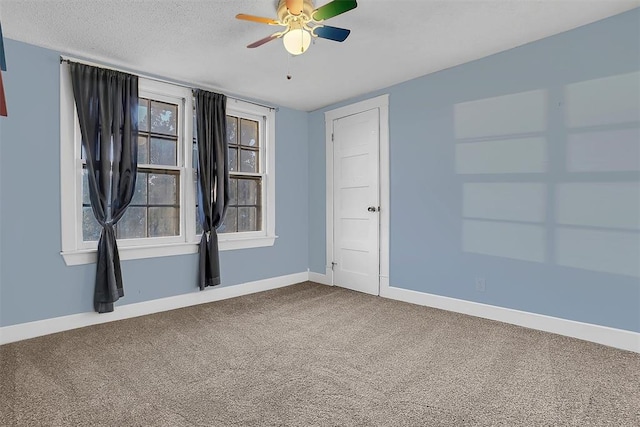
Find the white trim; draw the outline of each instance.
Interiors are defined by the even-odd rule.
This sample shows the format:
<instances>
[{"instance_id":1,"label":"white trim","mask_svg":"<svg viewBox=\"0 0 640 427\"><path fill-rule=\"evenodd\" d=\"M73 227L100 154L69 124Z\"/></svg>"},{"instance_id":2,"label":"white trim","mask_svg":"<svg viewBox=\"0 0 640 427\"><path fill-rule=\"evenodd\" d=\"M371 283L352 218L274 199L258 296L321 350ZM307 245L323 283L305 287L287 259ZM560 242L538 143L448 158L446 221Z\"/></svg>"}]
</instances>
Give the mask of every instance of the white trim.
<instances>
[{"instance_id":1,"label":"white trim","mask_svg":"<svg viewBox=\"0 0 640 427\"><path fill-rule=\"evenodd\" d=\"M380 131L380 150L379 155L380 163L380 167L379 171L380 175L379 187L380 195L380 234L379 238L380 258L380 273L379 294L385 283L388 288L388 282L390 259L390 163L389 124L389 106L388 95L385 95L384 103L379 104L380 123L379 121ZM386 282L383 278L387 278Z\"/></svg>"},{"instance_id":2,"label":"white trim","mask_svg":"<svg viewBox=\"0 0 640 427\"><path fill-rule=\"evenodd\" d=\"M386 288L381 288L381 296L387 298L416 304L498 321L533 329L585 340L621 349L640 353L640 333L575 321L555 317L506 308L474 302L387 286Z\"/></svg>"},{"instance_id":3,"label":"white trim","mask_svg":"<svg viewBox=\"0 0 640 427\"><path fill-rule=\"evenodd\" d=\"M160 245L128 246L122 246L119 242L118 249L120 260L129 260L171 256L197 253L199 244L194 242L182 242ZM224 239L223 234L218 234L218 241L219 251L223 251L273 246L277 236L265 236L246 238L240 238ZM97 249L86 249L82 250L61 253L67 266L95 263L96 259Z\"/></svg>"},{"instance_id":4,"label":"white trim","mask_svg":"<svg viewBox=\"0 0 640 427\"><path fill-rule=\"evenodd\" d=\"M8 326L0 328L0 345L87 326L129 318L241 296L309 281L331 286L330 276L310 271L224 287L215 287L203 292L199 291L167 298L120 306L114 312L102 314L92 313L83 313ZM640 333L505 308L393 287L381 285L381 297L479 317L585 340L621 349L640 353ZM381 278L381 283L388 282L388 278Z\"/></svg>"},{"instance_id":5,"label":"white trim","mask_svg":"<svg viewBox=\"0 0 640 427\"><path fill-rule=\"evenodd\" d=\"M332 286L330 276L323 274L309 271L309 281L316 283Z\"/></svg>"},{"instance_id":6,"label":"white trim","mask_svg":"<svg viewBox=\"0 0 640 427\"><path fill-rule=\"evenodd\" d=\"M60 176L61 206L61 245L62 251L77 250L77 240L78 222L76 205L78 198L83 196L75 194L81 191L76 188L78 180L75 176L77 169L75 163L77 157L75 152L76 130L75 109L72 92L72 83L67 63L61 64L60 75L60 160L61 172Z\"/></svg>"},{"instance_id":7,"label":"white trim","mask_svg":"<svg viewBox=\"0 0 640 427\"><path fill-rule=\"evenodd\" d=\"M115 312L100 314L94 312L77 314L19 324L0 328L0 345L73 329L130 318L206 303L227 299L301 283L307 281L309 276L308 272L303 272L235 285L220 287L214 287L205 291L196 291L187 294L137 303L117 306Z\"/></svg>"},{"instance_id":8,"label":"white trim","mask_svg":"<svg viewBox=\"0 0 640 427\"><path fill-rule=\"evenodd\" d=\"M379 218L380 222L379 229L379 272L380 276L378 293L382 293L382 286L388 286L389 266L390 196L389 141L389 95L385 94L370 99L325 112L326 160L326 249L327 277L331 277L330 284L334 283L330 267L333 256L333 148L332 137L334 120L347 116L374 109L379 109L379 189L380 213ZM386 276L387 280L383 280Z\"/></svg>"},{"instance_id":9,"label":"white trim","mask_svg":"<svg viewBox=\"0 0 640 427\"><path fill-rule=\"evenodd\" d=\"M279 237L274 235L245 238L237 236L232 236L228 239L225 239L223 234L218 234L218 240L219 250L222 251L242 249L273 246L276 238Z\"/></svg>"}]
</instances>

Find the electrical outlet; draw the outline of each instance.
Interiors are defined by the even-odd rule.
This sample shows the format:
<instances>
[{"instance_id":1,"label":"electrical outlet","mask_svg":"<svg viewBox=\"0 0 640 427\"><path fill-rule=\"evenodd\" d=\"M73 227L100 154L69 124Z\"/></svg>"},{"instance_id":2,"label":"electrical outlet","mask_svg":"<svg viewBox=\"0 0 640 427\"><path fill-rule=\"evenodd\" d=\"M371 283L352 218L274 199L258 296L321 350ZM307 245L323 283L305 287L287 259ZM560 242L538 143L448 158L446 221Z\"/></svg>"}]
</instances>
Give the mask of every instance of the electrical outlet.
<instances>
[{"instance_id":1,"label":"electrical outlet","mask_svg":"<svg viewBox=\"0 0 640 427\"><path fill-rule=\"evenodd\" d=\"M480 292L484 292L486 288L486 283L484 278L476 278L475 280L475 284L476 290Z\"/></svg>"}]
</instances>

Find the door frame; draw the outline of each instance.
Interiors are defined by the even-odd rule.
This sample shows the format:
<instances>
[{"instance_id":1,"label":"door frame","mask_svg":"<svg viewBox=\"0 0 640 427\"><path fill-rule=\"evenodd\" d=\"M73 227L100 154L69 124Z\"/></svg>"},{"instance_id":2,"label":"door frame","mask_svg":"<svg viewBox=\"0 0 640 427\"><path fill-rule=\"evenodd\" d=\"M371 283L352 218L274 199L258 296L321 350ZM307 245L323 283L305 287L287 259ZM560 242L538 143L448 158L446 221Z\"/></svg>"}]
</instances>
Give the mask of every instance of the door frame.
<instances>
[{"instance_id":1,"label":"door frame","mask_svg":"<svg viewBox=\"0 0 640 427\"><path fill-rule=\"evenodd\" d=\"M380 208L379 217L379 270L378 295L384 295L388 293L389 285L389 236L390 200L389 141L389 95L385 94L376 97L325 112L326 175L326 276L330 281L330 285L334 285L333 271L331 263L333 259L334 246L333 231L333 202L334 198L333 189L333 176L334 172L333 155L333 120L378 108L379 112L379 193Z\"/></svg>"}]
</instances>

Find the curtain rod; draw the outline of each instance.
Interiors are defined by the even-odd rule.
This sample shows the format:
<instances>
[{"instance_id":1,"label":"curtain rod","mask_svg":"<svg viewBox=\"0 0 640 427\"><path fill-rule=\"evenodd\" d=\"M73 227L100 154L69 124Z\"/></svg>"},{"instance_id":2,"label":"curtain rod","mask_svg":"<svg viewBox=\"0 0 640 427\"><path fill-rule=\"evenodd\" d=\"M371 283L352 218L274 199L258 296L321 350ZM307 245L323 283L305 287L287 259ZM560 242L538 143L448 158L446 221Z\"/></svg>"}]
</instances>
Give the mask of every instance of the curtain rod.
<instances>
[{"instance_id":1,"label":"curtain rod","mask_svg":"<svg viewBox=\"0 0 640 427\"><path fill-rule=\"evenodd\" d=\"M88 61L60 55L60 63L76 62L81 64L99 67L127 73L131 74L135 74L139 77L150 80L182 87L193 90L200 88L189 85L185 83L177 83L173 81L138 73L134 73L130 71L111 66L106 66L100 63ZM227 95L227 97L233 100L244 102L273 110L277 112L279 108L274 106L258 103L254 101ZM220 89L214 88L202 88L202 89L218 91Z\"/></svg>"}]
</instances>

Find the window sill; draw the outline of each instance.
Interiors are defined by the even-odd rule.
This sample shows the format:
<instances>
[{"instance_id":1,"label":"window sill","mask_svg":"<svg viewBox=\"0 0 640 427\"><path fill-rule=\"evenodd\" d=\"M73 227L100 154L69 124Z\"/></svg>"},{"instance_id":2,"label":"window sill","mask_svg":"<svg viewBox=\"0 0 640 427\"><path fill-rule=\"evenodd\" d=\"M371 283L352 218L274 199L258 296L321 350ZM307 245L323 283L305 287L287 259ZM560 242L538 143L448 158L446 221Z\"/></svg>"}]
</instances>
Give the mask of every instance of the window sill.
<instances>
[{"instance_id":1,"label":"window sill","mask_svg":"<svg viewBox=\"0 0 640 427\"><path fill-rule=\"evenodd\" d=\"M193 242L189 243L178 243L157 245L139 246L118 246L119 256L121 260L129 260L170 256L193 254L198 252L198 243ZM219 250L223 251L273 246L277 236L259 236L261 237L239 238L219 238ZM96 262L96 257L97 249L83 249L75 251L60 252L67 266L88 264Z\"/></svg>"},{"instance_id":2,"label":"window sill","mask_svg":"<svg viewBox=\"0 0 640 427\"><path fill-rule=\"evenodd\" d=\"M224 236L219 233L218 238L219 250L222 251L244 249L272 246L274 245L275 240L278 236L273 235L271 236L243 237L229 238L222 237Z\"/></svg>"}]
</instances>

